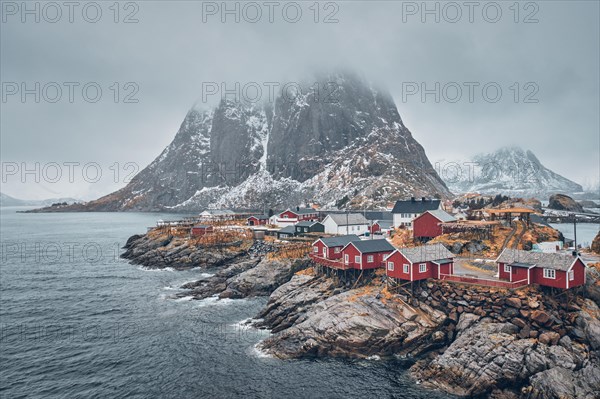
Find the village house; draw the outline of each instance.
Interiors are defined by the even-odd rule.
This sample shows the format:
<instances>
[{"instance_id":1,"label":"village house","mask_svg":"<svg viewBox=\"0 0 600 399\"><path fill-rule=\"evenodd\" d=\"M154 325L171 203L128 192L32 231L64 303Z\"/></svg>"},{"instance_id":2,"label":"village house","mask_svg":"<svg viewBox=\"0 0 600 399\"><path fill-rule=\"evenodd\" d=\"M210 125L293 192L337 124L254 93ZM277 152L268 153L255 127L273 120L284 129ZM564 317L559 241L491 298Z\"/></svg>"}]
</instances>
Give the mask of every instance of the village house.
<instances>
[{"instance_id":1,"label":"village house","mask_svg":"<svg viewBox=\"0 0 600 399\"><path fill-rule=\"evenodd\" d=\"M443 234L443 228L440 223L456 222L455 218L439 208L435 210L424 212L413 220L413 237L415 241L426 242L438 236Z\"/></svg>"},{"instance_id":2,"label":"village house","mask_svg":"<svg viewBox=\"0 0 600 399\"><path fill-rule=\"evenodd\" d=\"M301 221L303 222L299 222L294 225L296 234L310 233L314 233L318 232L323 233L324 231L324 226L322 223L313 221Z\"/></svg>"},{"instance_id":3,"label":"village house","mask_svg":"<svg viewBox=\"0 0 600 399\"><path fill-rule=\"evenodd\" d=\"M356 235L346 235L342 236L321 238L315 241L312 245L313 249L312 254L315 256L320 257L331 260L340 259L342 258L342 248L351 242L356 241L360 241L360 238Z\"/></svg>"},{"instance_id":4,"label":"village house","mask_svg":"<svg viewBox=\"0 0 600 399\"><path fill-rule=\"evenodd\" d=\"M344 213L342 214L329 214L322 222L325 229L325 233L332 234L363 234L369 230L369 222L361 213Z\"/></svg>"},{"instance_id":5,"label":"village house","mask_svg":"<svg viewBox=\"0 0 600 399\"><path fill-rule=\"evenodd\" d=\"M214 221L225 220L230 220L235 219L236 215L234 211L227 209L208 209L200 213L200 218L204 220Z\"/></svg>"},{"instance_id":6,"label":"village house","mask_svg":"<svg viewBox=\"0 0 600 399\"><path fill-rule=\"evenodd\" d=\"M196 225L191 228L191 235L195 237L201 237L205 235L213 232L213 226L209 225Z\"/></svg>"},{"instance_id":7,"label":"village house","mask_svg":"<svg viewBox=\"0 0 600 399\"><path fill-rule=\"evenodd\" d=\"M281 227L290 226L302 221L318 221L319 216L318 211L311 208L296 208L296 210L287 209L279 214L275 217L271 219L271 224L277 225Z\"/></svg>"},{"instance_id":8,"label":"village house","mask_svg":"<svg viewBox=\"0 0 600 399\"><path fill-rule=\"evenodd\" d=\"M401 200L396 202L392 211L393 219L393 227L401 227L412 228L412 221L426 211L431 211L441 209L441 200L437 199L428 199L424 197L419 200L413 197L409 200Z\"/></svg>"},{"instance_id":9,"label":"village house","mask_svg":"<svg viewBox=\"0 0 600 399\"><path fill-rule=\"evenodd\" d=\"M532 252L507 248L503 250L499 257L496 260L498 267L498 275L500 279L506 280L512 282L521 282L557 288L568 289L584 285L586 280L586 265L580 257L555 253Z\"/></svg>"},{"instance_id":10,"label":"village house","mask_svg":"<svg viewBox=\"0 0 600 399\"><path fill-rule=\"evenodd\" d=\"M267 215L253 215L247 218L247 225L252 226L264 225L268 224L269 220L269 216Z\"/></svg>"},{"instance_id":11,"label":"village house","mask_svg":"<svg viewBox=\"0 0 600 399\"><path fill-rule=\"evenodd\" d=\"M278 231L277 232L277 238L280 239L293 238L296 234L295 226L291 225L283 228Z\"/></svg>"},{"instance_id":12,"label":"village house","mask_svg":"<svg viewBox=\"0 0 600 399\"><path fill-rule=\"evenodd\" d=\"M396 249L385 239L372 239L374 240L353 241L347 244L342 250L342 255L344 266L361 270L365 270L379 268L384 266L385 258Z\"/></svg>"},{"instance_id":13,"label":"village house","mask_svg":"<svg viewBox=\"0 0 600 399\"><path fill-rule=\"evenodd\" d=\"M372 234L388 234L393 228L393 221L391 220L377 220L370 226L369 227L369 232Z\"/></svg>"},{"instance_id":14,"label":"village house","mask_svg":"<svg viewBox=\"0 0 600 399\"><path fill-rule=\"evenodd\" d=\"M454 255L441 244L433 244L415 247L398 249L386 258L386 272L387 276L397 279L411 281L416 281L431 278L439 279L443 275L452 275L454 272Z\"/></svg>"}]
</instances>

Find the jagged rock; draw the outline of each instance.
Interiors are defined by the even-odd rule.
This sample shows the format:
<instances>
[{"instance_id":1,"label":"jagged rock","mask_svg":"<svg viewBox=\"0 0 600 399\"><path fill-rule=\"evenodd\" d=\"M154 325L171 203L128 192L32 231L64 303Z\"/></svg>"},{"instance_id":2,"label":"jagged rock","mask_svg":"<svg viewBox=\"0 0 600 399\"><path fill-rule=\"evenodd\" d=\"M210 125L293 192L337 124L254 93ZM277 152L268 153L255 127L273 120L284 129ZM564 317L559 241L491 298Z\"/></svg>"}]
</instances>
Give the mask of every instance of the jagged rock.
<instances>
[{"instance_id":1,"label":"jagged rock","mask_svg":"<svg viewBox=\"0 0 600 399\"><path fill-rule=\"evenodd\" d=\"M507 305L517 309L521 308L521 300L518 298L514 298L510 297L512 298L506 298L505 302Z\"/></svg>"},{"instance_id":2,"label":"jagged rock","mask_svg":"<svg viewBox=\"0 0 600 399\"><path fill-rule=\"evenodd\" d=\"M600 254L600 231L599 231L593 240L591 246L591 250L596 253L599 254Z\"/></svg>"},{"instance_id":3,"label":"jagged rock","mask_svg":"<svg viewBox=\"0 0 600 399\"><path fill-rule=\"evenodd\" d=\"M566 195L562 194L555 194L549 197L549 201L548 208L558 210L570 211L575 212L584 212L583 207L572 198Z\"/></svg>"},{"instance_id":4,"label":"jagged rock","mask_svg":"<svg viewBox=\"0 0 600 399\"><path fill-rule=\"evenodd\" d=\"M550 315L545 311L540 310L536 310L531 313L530 318L534 321L542 325L546 324L550 319Z\"/></svg>"},{"instance_id":5,"label":"jagged rock","mask_svg":"<svg viewBox=\"0 0 600 399\"><path fill-rule=\"evenodd\" d=\"M348 357L366 357L376 354L381 355L404 354L419 352L431 345L424 338L434 332L447 318L442 312L429 308L425 311L413 308L396 298L375 299L376 293L364 288L351 290L332 296L308 308L304 312L292 326L263 341L260 346L268 353L280 358L289 358L326 355ZM287 297L293 296L299 281L292 280L274 293L278 298L279 305L270 302L270 308L278 308L287 301ZM302 290L314 290L312 285L301 284ZM263 312L263 316L269 316L268 312Z\"/></svg>"},{"instance_id":6,"label":"jagged rock","mask_svg":"<svg viewBox=\"0 0 600 399\"><path fill-rule=\"evenodd\" d=\"M554 332L545 332L541 334L540 334L538 339L540 343L542 343L548 345L556 345L560 339L560 335L558 333Z\"/></svg>"},{"instance_id":7,"label":"jagged rock","mask_svg":"<svg viewBox=\"0 0 600 399\"><path fill-rule=\"evenodd\" d=\"M562 367L557 367L546 370L535 375L531 379L531 389L528 397L535 399L559 399L568 398L597 399L600 391L600 366L591 364L576 372Z\"/></svg>"}]
</instances>

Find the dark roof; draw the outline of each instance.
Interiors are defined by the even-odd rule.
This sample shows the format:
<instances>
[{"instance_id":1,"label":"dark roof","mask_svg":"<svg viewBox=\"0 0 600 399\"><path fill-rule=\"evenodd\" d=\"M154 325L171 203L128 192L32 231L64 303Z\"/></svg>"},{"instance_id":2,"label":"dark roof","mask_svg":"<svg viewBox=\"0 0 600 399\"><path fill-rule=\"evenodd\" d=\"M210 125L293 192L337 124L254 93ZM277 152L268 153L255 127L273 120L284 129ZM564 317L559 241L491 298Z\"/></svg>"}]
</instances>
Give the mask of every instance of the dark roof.
<instances>
[{"instance_id":1,"label":"dark roof","mask_svg":"<svg viewBox=\"0 0 600 399\"><path fill-rule=\"evenodd\" d=\"M253 215L249 217L248 216L248 220L250 218L256 218L260 220L270 219L268 215Z\"/></svg>"},{"instance_id":2,"label":"dark roof","mask_svg":"<svg viewBox=\"0 0 600 399\"><path fill-rule=\"evenodd\" d=\"M437 199L432 200L428 199L424 200L420 199L401 200L396 202L392 211L393 214L404 213L422 213L426 211L438 209L441 201Z\"/></svg>"},{"instance_id":3,"label":"dark roof","mask_svg":"<svg viewBox=\"0 0 600 399\"><path fill-rule=\"evenodd\" d=\"M295 228L292 224L292 226L288 226L283 228L278 231L278 233L295 233Z\"/></svg>"},{"instance_id":4,"label":"dark roof","mask_svg":"<svg viewBox=\"0 0 600 399\"><path fill-rule=\"evenodd\" d=\"M357 241L350 243L353 245L362 253L370 253L381 252L394 251L396 248L390 244L387 240L383 239L374 239L372 240L367 240Z\"/></svg>"},{"instance_id":5,"label":"dark roof","mask_svg":"<svg viewBox=\"0 0 600 399\"><path fill-rule=\"evenodd\" d=\"M415 247L402 248L399 251L406 259L412 263L417 263L431 261L438 261L445 259L452 259L455 255L449 251L445 246L439 243L431 244Z\"/></svg>"},{"instance_id":6,"label":"dark roof","mask_svg":"<svg viewBox=\"0 0 600 399\"><path fill-rule=\"evenodd\" d=\"M495 262L510 264L527 264L529 268L533 265L540 268L549 268L558 270L567 271L575 262L577 258L570 255L566 255L557 253L548 253L532 252L506 248L502 252Z\"/></svg>"},{"instance_id":7,"label":"dark roof","mask_svg":"<svg viewBox=\"0 0 600 399\"><path fill-rule=\"evenodd\" d=\"M393 225L393 221L389 220L378 220L372 224L377 224L383 229L388 229L392 227Z\"/></svg>"},{"instance_id":8,"label":"dark roof","mask_svg":"<svg viewBox=\"0 0 600 399\"><path fill-rule=\"evenodd\" d=\"M452 216L446 212L440 209L435 209L437 210L427 211L427 212L442 222L447 223L456 221L456 219Z\"/></svg>"},{"instance_id":9,"label":"dark roof","mask_svg":"<svg viewBox=\"0 0 600 399\"><path fill-rule=\"evenodd\" d=\"M289 208L284 211L280 213L283 213L289 211L298 215L303 214L309 214L318 213L318 211L314 209L310 208L301 208L298 210Z\"/></svg>"},{"instance_id":10,"label":"dark roof","mask_svg":"<svg viewBox=\"0 0 600 399\"><path fill-rule=\"evenodd\" d=\"M363 214L367 220L387 221L391 221L393 220L393 216L391 212L383 211L367 211Z\"/></svg>"},{"instance_id":11,"label":"dark roof","mask_svg":"<svg viewBox=\"0 0 600 399\"><path fill-rule=\"evenodd\" d=\"M510 263L509 266L522 267L526 268L530 268L536 265L534 264L518 262L513 262L515 263Z\"/></svg>"},{"instance_id":12,"label":"dark roof","mask_svg":"<svg viewBox=\"0 0 600 399\"><path fill-rule=\"evenodd\" d=\"M321 223L313 221L303 221L295 224L295 226L304 227L308 227L313 226L313 225L318 223L321 224Z\"/></svg>"},{"instance_id":13,"label":"dark roof","mask_svg":"<svg viewBox=\"0 0 600 399\"><path fill-rule=\"evenodd\" d=\"M447 259L442 259L433 261L433 263L439 264L439 265L443 264L452 263L454 262L453 259L451 259L445 258Z\"/></svg>"},{"instance_id":14,"label":"dark roof","mask_svg":"<svg viewBox=\"0 0 600 399\"><path fill-rule=\"evenodd\" d=\"M356 241L360 241L360 239L357 235L351 234L353 235L348 235L322 238L320 239L326 247L335 247L344 246L351 242Z\"/></svg>"}]
</instances>

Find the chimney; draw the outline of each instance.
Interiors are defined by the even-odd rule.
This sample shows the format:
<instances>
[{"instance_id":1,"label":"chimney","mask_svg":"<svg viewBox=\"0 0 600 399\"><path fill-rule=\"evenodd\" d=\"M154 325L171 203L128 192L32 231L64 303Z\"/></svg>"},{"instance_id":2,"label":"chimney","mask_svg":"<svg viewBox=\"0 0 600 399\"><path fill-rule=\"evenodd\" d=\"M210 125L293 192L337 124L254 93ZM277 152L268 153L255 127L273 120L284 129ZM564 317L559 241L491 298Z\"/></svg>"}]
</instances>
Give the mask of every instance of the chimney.
<instances>
[{"instance_id":1,"label":"chimney","mask_svg":"<svg viewBox=\"0 0 600 399\"><path fill-rule=\"evenodd\" d=\"M426 202L426 197L422 197L421 201L422 199L422 202Z\"/></svg>"},{"instance_id":2,"label":"chimney","mask_svg":"<svg viewBox=\"0 0 600 399\"><path fill-rule=\"evenodd\" d=\"M299 211L300 209L300 208L298 205L296 208L296 211Z\"/></svg>"},{"instance_id":3,"label":"chimney","mask_svg":"<svg viewBox=\"0 0 600 399\"><path fill-rule=\"evenodd\" d=\"M416 201L415 197L411 197L411 202L414 202L412 203L416 202Z\"/></svg>"}]
</instances>

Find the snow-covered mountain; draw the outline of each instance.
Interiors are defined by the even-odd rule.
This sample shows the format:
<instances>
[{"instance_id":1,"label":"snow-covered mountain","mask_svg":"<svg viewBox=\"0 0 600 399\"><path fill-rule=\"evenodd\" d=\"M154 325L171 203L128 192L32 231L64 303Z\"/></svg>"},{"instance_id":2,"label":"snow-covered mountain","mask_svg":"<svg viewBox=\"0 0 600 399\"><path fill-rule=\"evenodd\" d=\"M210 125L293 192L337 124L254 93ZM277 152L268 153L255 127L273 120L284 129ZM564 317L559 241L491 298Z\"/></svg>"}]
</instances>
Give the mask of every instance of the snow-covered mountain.
<instances>
[{"instance_id":1,"label":"snow-covered mountain","mask_svg":"<svg viewBox=\"0 0 600 399\"><path fill-rule=\"evenodd\" d=\"M492 153L475 155L472 160L446 163L446 167L441 166L440 174L453 193L461 193L476 192L484 194L503 194L512 196L533 197L546 200L553 193L565 193L570 194L583 191L582 186L546 168L530 150L526 151L518 147L504 147ZM460 165L459 169L456 165Z\"/></svg>"},{"instance_id":2,"label":"snow-covered mountain","mask_svg":"<svg viewBox=\"0 0 600 399\"><path fill-rule=\"evenodd\" d=\"M159 156L124 188L87 204L84 210L196 210L211 206L250 208L293 206L308 200L329 206L360 207L383 204L408 196L450 196L449 191L428 160L423 149L404 125L391 96L349 71L316 75L296 96L279 96L271 103L253 104L223 99L215 109L191 108L174 139ZM329 87L328 96L313 90L316 81L320 87Z\"/></svg>"}]
</instances>

